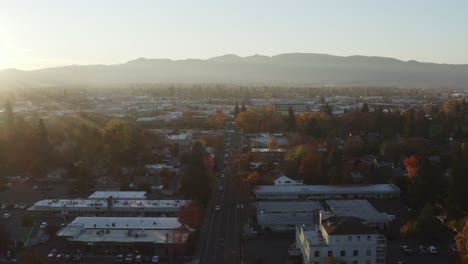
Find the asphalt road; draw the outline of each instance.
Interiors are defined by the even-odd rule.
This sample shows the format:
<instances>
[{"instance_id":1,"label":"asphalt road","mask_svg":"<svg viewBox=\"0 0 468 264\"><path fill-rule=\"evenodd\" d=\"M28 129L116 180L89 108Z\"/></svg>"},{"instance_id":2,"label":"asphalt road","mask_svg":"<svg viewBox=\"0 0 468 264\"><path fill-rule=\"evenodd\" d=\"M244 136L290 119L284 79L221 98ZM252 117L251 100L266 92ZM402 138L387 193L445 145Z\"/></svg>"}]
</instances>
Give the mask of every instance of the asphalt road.
<instances>
[{"instance_id":1,"label":"asphalt road","mask_svg":"<svg viewBox=\"0 0 468 264\"><path fill-rule=\"evenodd\" d=\"M235 170L232 166L233 161L231 157L224 158L224 154L232 150L239 154L241 143L240 134L226 132L225 139L225 153L222 153L223 159L220 159L220 167L223 168L220 173L225 175L219 177L218 185L214 187L212 201L210 205L207 234L202 253L200 259L200 263L227 263L240 263L241 257L241 228L247 216L244 206L245 197L240 188L239 184L236 180L234 174ZM223 187L225 191L218 191L219 187ZM216 206L219 206L220 210L215 210ZM232 168L226 171L226 167ZM227 166L223 163L227 161Z\"/></svg>"}]
</instances>

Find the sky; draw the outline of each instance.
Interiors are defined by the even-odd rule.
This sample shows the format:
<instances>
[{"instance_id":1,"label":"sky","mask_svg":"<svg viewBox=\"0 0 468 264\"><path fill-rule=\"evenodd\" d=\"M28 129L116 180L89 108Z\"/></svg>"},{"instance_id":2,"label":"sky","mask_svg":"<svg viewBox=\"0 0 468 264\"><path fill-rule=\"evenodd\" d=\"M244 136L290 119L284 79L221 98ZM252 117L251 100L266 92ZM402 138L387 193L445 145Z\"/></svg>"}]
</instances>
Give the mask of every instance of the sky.
<instances>
[{"instance_id":1,"label":"sky","mask_svg":"<svg viewBox=\"0 0 468 264\"><path fill-rule=\"evenodd\" d=\"M179 59L196 58L205 59L226 54L236 54L242 56L258 54L271 56L283 53L321 53L346 56L361 55L391 57L403 60L457 64L468 64L468 0L398 0L386 1L364 0L326 0L235 0L231 1L219 0L169 0L165 1L149 0L78 0L0 0L0 69L13 68L27 70L75 64L118 64L141 57Z\"/></svg>"}]
</instances>

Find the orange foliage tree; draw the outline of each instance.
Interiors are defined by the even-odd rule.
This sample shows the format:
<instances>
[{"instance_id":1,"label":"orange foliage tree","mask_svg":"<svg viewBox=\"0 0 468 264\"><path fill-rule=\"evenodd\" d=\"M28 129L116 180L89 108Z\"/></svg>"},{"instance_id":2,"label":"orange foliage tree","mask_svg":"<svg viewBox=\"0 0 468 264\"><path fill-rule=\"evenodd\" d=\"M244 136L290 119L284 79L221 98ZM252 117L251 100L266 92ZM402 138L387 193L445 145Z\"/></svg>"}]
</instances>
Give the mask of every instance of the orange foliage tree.
<instances>
[{"instance_id":1,"label":"orange foliage tree","mask_svg":"<svg viewBox=\"0 0 468 264\"><path fill-rule=\"evenodd\" d=\"M260 174L256 171L252 171L254 172L249 173L247 177L243 179L243 183L244 182L254 185L254 184L258 184L260 182L261 178Z\"/></svg>"},{"instance_id":2,"label":"orange foliage tree","mask_svg":"<svg viewBox=\"0 0 468 264\"><path fill-rule=\"evenodd\" d=\"M463 230L458 233L455 238L456 245L464 262L462 263L468 263L468 221L466 221L464 226Z\"/></svg>"},{"instance_id":3,"label":"orange foliage tree","mask_svg":"<svg viewBox=\"0 0 468 264\"><path fill-rule=\"evenodd\" d=\"M202 208L198 202L194 201L189 201L189 202L181 206L179 209L178 221L181 223L186 225L191 228L197 228L201 225L202 217Z\"/></svg>"},{"instance_id":4,"label":"orange foliage tree","mask_svg":"<svg viewBox=\"0 0 468 264\"><path fill-rule=\"evenodd\" d=\"M405 158L404 162L404 166L405 166L408 172L409 178L412 179L417 175L419 167L420 167L422 159L420 156L411 156L407 158Z\"/></svg>"}]
</instances>

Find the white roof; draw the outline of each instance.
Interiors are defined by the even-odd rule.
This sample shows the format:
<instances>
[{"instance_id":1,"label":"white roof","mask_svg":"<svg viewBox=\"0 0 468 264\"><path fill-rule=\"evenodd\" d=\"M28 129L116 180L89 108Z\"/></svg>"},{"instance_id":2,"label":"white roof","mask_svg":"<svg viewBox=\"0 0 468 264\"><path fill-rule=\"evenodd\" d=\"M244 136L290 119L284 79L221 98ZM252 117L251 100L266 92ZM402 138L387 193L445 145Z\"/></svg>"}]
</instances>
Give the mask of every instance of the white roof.
<instances>
[{"instance_id":1,"label":"white roof","mask_svg":"<svg viewBox=\"0 0 468 264\"><path fill-rule=\"evenodd\" d=\"M316 201L278 201L280 202L272 201L258 201L257 204L257 216L259 225L296 225L311 224L313 221L313 211L316 210L323 210L323 209L320 203Z\"/></svg>"},{"instance_id":2,"label":"white roof","mask_svg":"<svg viewBox=\"0 0 468 264\"><path fill-rule=\"evenodd\" d=\"M151 217L147 218L131 217L77 217L74 221L57 232L57 236L64 237L71 241L84 242L88 243L107 242L145 243L185 243L190 231L182 228L182 224L175 218L155 218Z\"/></svg>"},{"instance_id":3,"label":"white roof","mask_svg":"<svg viewBox=\"0 0 468 264\"><path fill-rule=\"evenodd\" d=\"M381 223L386 223L391 221L389 214L380 212L366 200L327 200L326 202L330 207L330 209L334 212L336 216L343 217L348 217L350 216L360 218L364 220L370 224Z\"/></svg>"},{"instance_id":4,"label":"white roof","mask_svg":"<svg viewBox=\"0 0 468 264\"><path fill-rule=\"evenodd\" d=\"M142 200L146 199L146 192L142 191L97 191L95 192L89 196L89 199L106 199L111 196L115 199L123 199L127 200L134 199L138 199Z\"/></svg>"},{"instance_id":5,"label":"white roof","mask_svg":"<svg viewBox=\"0 0 468 264\"><path fill-rule=\"evenodd\" d=\"M273 213L304 212L311 212L314 210L323 210L322 206L321 206L320 202L316 201L257 201L257 212L263 211L263 213Z\"/></svg>"},{"instance_id":6,"label":"white roof","mask_svg":"<svg viewBox=\"0 0 468 264\"><path fill-rule=\"evenodd\" d=\"M255 191L255 195L262 194L327 194L331 193L336 194L344 194L353 193L357 194L362 193L400 193L399 188L392 184L378 184L374 185L347 186L329 185L267 185L259 186Z\"/></svg>"},{"instance_id":7,"label":"white roof","mask_svg":"<svg viewBox=\"0 0 468 264\"><path fill-rule=\"evenodd\" d=\"M28 209L30 211L60 211L64 210L73 211L86 211L93 210L91 211L102 210L100 211L109 210L115 212L124 212L139 211L141 210L145 212L177 212L180 206L186 204L189 200L114 200L113 204L111 208L107 208L107 199L54 199L56 200L47 199L45 200L40 200Z\"/></svg>"},{"instance_id":8,"label":"white roof","mask_svg":"<svg viewBox=\"0 0 468 264\"><path fill-rule=\"evenodd\" d=\"M73 225L82 225L86 229L126 229L124 230L133 229L157 230L160 229L177 229L182 228L182 224L179 222L177 217L77 217L70 223Z\"/></svg>"}]
</instances>

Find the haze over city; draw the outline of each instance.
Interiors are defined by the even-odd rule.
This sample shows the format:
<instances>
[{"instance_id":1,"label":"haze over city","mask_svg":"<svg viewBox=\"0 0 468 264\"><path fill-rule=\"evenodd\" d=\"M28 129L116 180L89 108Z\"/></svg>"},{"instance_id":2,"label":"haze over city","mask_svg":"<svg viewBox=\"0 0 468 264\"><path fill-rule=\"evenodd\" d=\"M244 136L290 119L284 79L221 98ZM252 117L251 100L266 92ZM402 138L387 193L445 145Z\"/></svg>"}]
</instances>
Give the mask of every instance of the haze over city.
<instances>
[{"instance_id":1,"label":"haze over city","mask_svg":"<svg viewBox=\"0 0 468 264\"><path fill-rule=\"evenodd\" d=\"M96 0L64 1L0 0L0 264L365 264L468 264L468 1L404 0L387 1L251 0L150 1Z\"/></svg>"},{"instance_id":2,"label":"haze over city","mask_svg":"<svg viewBox=\"0 0 468 264\"><path fill-rule=\"evenodd\" d=\"M140 57L175 60L192 58L203 59L229 54L244 56L258 54L271 56L283 53L319 53L344 56L357 55L391 57L406 61L411 60L426 62L457 64L467 64L468 35L466 35L468 3L462 0L442 1L431 0L399 1L304 1L214 1L79 1L67 2L55 0L46 2L22 0L18 1L4 1L0 2L0 69L13 68L28 70L76 64L112 64L123 63Z\"/></svg>"}]
</instances>

